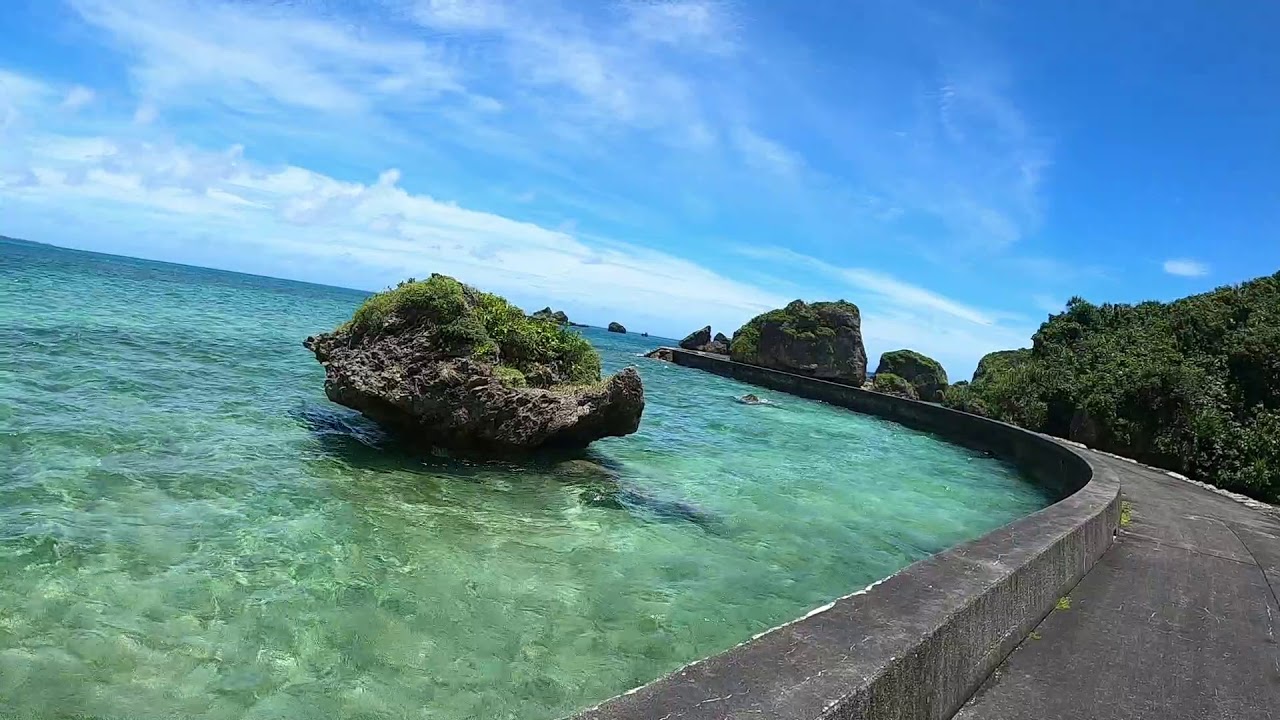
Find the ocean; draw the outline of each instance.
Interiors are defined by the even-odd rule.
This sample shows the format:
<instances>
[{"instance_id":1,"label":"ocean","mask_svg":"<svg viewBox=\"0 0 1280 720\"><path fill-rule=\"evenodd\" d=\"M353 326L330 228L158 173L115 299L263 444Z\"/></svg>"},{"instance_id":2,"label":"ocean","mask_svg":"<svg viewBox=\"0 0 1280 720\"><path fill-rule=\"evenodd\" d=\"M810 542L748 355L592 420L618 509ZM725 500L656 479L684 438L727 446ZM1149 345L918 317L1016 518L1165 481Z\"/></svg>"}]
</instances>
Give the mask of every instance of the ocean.
<instances>
[{"instance_id":1,"label":"ocean","mask_svg":"<svg viewBox=\"0 0 1280 720\"><path fill-rule=\"evenodd\" d=\"M598 442L578 458L484 463L414 455L359 416L326 401L321 368L300 342L349 318L364 292L0 240L0 709L22 718L556 718L634 687L891 574L909 563L1045 506L1053 499L1006 464L884 421L640 357L659 341L584 328L610 373L632 364L644 379L647 403L640 433ZM734 399L751 391L773 404L745 406Z\"/></svg>"}]
</instances>

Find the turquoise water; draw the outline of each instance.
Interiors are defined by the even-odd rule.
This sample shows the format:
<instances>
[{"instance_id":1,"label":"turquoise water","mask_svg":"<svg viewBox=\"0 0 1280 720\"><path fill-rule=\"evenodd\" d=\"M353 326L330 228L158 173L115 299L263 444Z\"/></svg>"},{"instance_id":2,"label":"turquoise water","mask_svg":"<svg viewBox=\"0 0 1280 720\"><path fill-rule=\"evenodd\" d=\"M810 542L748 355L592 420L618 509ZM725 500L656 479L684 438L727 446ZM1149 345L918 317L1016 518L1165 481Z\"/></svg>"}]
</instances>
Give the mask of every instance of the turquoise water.
<instances>
[{"instance_id":1,"label":"turquoise water","mask_svg":"<svg viewBox=\"0 0 1280 720\"><path fill-rule=\"evenodd\" d=\"M639 434L597 443L584 457L614 476L605 479L587 463L461 464L408 456L371 426L323 398L323 371L299 342L349 317L362 295L350 291L0 241L0 705L6 718L553 718L635 686L890 574L908 563L1041 507L1051 500L1005 465L889 423L638 357L653 340L587 330L610 371L635 363L644 379L648 404ZM732 399L749 391L771 400L774 406L743 406Z\"/></svg>"}]
</instances>

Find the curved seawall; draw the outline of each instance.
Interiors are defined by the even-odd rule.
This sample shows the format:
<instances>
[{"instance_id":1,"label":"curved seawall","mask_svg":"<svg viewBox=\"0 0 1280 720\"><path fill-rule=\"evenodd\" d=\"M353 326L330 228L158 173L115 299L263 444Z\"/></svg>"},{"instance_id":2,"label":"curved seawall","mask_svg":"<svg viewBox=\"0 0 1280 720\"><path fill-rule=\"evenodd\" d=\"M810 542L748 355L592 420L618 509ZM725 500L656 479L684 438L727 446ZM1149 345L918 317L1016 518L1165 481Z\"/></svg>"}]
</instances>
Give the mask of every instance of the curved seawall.
<instances>
[{"instance_id":1,"label":"curved seawall","mask_svg":"<svg viewBox=\"0 0 1280 720\"><path fill-rule=\"evenodd\" d=\"M936 719L952 716L986 678L1110 546L1119 520L1119 481L1114 472L1062 443L1009 425L933 405L731 361L700 353L671 349L673 363L888 419L1009 461L1063 498L1053 505L987 534L915 563L879 583L849 595L720 654L693 664L578 715L581 720L772 718L782 719L853 718Z\"/></svg>"}]
</instances>

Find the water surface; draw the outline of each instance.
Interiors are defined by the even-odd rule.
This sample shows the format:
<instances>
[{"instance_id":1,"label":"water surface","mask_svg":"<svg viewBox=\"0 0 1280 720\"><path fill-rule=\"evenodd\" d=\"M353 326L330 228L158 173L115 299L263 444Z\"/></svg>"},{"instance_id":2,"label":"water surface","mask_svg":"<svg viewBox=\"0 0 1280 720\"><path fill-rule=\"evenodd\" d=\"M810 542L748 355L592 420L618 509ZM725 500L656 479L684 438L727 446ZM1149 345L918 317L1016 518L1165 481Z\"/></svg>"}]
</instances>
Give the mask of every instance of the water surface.
<instances>
[{"instance_id":1,"label":"water surface","mask_svg":"<svg viewBox=\"0 0 1280 720\"><path fill-rule=\"evenodd\" d=\"M635 363L643 377L648 401L641 433L595 443L582 462L485 465L413 457L322 395L323 371L299 342L346 319L363 295L352 291L0 241L0 708L21 718L554 718L640 684L694 659L717 652L924 557L1044 506L1050 499L999 462L882 421L636 356L655 341L587 330L610 371ZM733 399L750 391L770 400L772 406L744 406Z\"/></svg>"}]
</instances>

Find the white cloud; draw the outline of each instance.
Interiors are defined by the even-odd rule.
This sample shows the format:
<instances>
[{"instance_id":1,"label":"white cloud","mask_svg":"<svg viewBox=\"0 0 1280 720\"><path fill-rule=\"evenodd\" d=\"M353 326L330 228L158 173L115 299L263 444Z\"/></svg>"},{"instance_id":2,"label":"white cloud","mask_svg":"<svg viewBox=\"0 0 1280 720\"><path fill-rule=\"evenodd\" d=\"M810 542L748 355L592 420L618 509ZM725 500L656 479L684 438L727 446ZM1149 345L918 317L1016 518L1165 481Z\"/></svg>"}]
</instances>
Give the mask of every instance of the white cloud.
<instances>
[{"instance_id":1,"label":"white cloud","mask_svg":"<svg viewBox=\"0 0 1280 720\"><path fill-rule=\"evenodd\" d=\"M153 123L157 118L159 113L155 105L148 103L143 103L138 106L133 115L133 123L144 126Z\"/></svg>"},{"instance_id":2,"label":"white cloud","mask_svg":"<svg viewBox=\"0 0 1280 720\"><path fill-rule=\"evenodd\" d=\"M518 297L535 297L540 301L684 327L713 321L727 328L784 301L780 296L728 278L684 259L622 242L589 242L573 233L463 207L402 188L400 170L386 170L372 183L348 182L296 166L264 167L246 159L239 145L214 153L172 144L120 141L94 137L34 136L25 143L31 164L26 174L0 176L0 196L24 207L57 207L68 213L122 212L145 229L169 228L169 242L178 245L215 230L255 247L256 252L284 254L300 260L350 262L371 270L385 282L430 271L446 272L486 288Z\"/></svg>"},{"instance_id":3,"label":"white cloud","mask_svg":"<svg viewBox=\"0 0 1280 720\"><path fill-rule=\"evenodd\" d=\"M731 20L727 3L691 0L633 1L625 6L630 15L629 28L636 36L652 42L705 52L730 53L737 49L734 36L736 31L735 23Z\"/></svg>"},{"instance_id":4,"label":"white cloud","mask_svg":"<svg viewBox=\"0 0 1280 720\"><path fill-rule=\"evenodd\" d=\"M1201 277L1208 274L1209 270L1207 265L1198 261L1182 258L1184 259L1172 259L1166 260L1163 264L1163 271L1169 274L1182 277Z\"/></svg>"},{"instance_id":5,"label":"white cloud","mask_svg":"<svg viewBox=\"0 0 1280 720\"><path fill-rule=\"evenodd\" d=\"M71 0L85 21L103 30L134 59L132 73L142 95L152 104L202 104L212 97L241 111L265 109L273 104L323 111L354 113L367 110L375 99L392 99L400 104L464 90L437 50L421 41L399 38L302 14L289 5L253 6L234 3L196 3L185 0Z\"/></svg>"},{"instance_id":6,"label":"white cloud","mask_svg":"<svg viewBox=\"0 0 1280 720\"><path fill-rule=\"evenodd\" d=\"M75 85L66 94L62 102L62 108L74 112L88 105L95 99L96 95L92 89L79 85Z\"/></svg>"}]
</instances>

